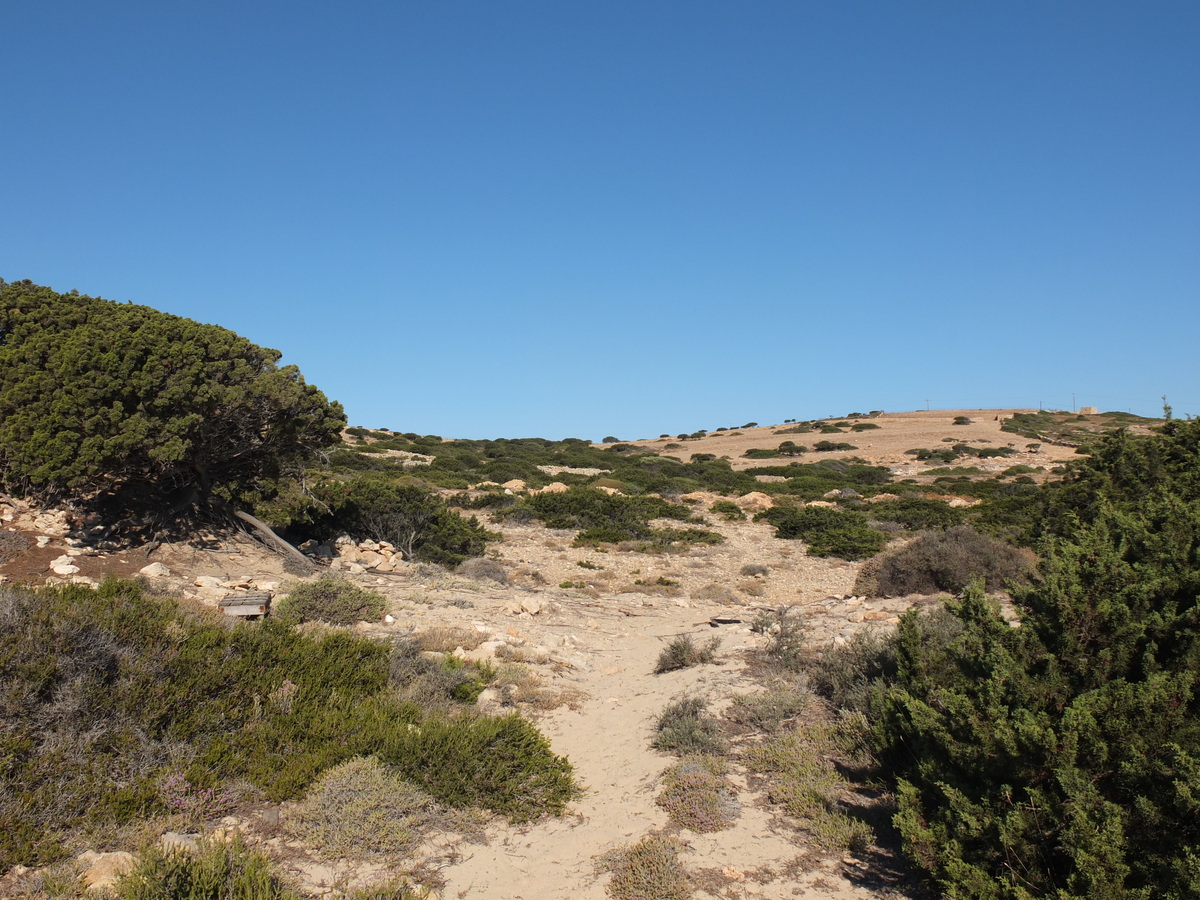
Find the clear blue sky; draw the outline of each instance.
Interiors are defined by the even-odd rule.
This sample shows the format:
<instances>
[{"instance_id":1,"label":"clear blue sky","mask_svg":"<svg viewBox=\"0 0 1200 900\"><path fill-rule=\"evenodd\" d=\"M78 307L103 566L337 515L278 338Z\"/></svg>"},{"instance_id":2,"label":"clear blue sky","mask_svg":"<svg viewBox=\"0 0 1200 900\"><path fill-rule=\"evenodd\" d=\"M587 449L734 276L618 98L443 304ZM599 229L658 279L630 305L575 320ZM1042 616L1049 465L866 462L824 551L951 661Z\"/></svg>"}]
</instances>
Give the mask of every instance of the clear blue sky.
<instances>
[{"instance_id":1,"label":"clear blue sky","mask_svg":"<svg viewBox=\"0 0 1200 900\"><path fill-rule=\"evenodd\" d=\"M1200 409L1200 2L968 2L516 0L350 2L72 2L0 2L0 276L141 304L227 327L281 351L361 425L464 437L633 437L875 409L1091 405L1157 415L1165 393L1179 415Z\"/></svg>"}]
</instances>

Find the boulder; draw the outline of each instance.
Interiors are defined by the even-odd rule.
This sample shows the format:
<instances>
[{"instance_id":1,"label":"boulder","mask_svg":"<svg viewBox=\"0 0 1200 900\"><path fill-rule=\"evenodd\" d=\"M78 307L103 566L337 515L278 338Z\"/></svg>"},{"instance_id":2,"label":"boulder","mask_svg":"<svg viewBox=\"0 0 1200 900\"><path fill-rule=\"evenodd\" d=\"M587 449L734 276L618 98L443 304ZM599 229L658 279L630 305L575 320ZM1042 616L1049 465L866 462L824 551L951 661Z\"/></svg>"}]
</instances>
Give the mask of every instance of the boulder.
<instances>
[{"instance_id":1,"label":"boulder","mask_svg":"<svg viewBox=\"0 0 1200 900\"><path fill-rule=\"evenodd\" d=\"M100 852L89 850L81 854L77 859L86 868L81 876L88 892L112 890L119 876L128 872L135 864L135 857L130 853L122 851Z\"/></svg>"},{"instance_id":2,"label":"boulder","mask_svg":"<svg viewBox=\"0 0 1200 900\"><path fill-rule=\"evenodd\" d=\"M513 479L506 482L502 485L505 489L515 492L518 492L527 490L527 485L525 481L520 479Z\"/></svg>"},{"instance_id":3,"label":"boulder","mask_svg":"<svg viewBox=\"0 0 1200 900\"><path fill-rule=\"evenodd\" d=\"M567 485L560 482L552 482L544 487L533 492L537 494L548 493L562 493L566 492L570 489Z\"/></svg>"},{"instance_id":4,"label":"boulder","mask_svg":"<svg viewBox=\"0 0 1200 900\"><path fill-rule=\"evenodd\" d=\"M148 577L167 577L171 575L170 569L165 565L159 562L154 562L140 569L139 574Z\"/></svg>"},{"instance_id":5,"label":"boulder","mask_svg":"<svg viewBox=\"0 0 1200 900\"><path fill-rule=\"evenodd\" d=\"M762 492L754 491L741 496L734 501L738 506L745 510L753 512L765 511L774 507L775 503L772 497Z\"/></svg>"}]
</instances>

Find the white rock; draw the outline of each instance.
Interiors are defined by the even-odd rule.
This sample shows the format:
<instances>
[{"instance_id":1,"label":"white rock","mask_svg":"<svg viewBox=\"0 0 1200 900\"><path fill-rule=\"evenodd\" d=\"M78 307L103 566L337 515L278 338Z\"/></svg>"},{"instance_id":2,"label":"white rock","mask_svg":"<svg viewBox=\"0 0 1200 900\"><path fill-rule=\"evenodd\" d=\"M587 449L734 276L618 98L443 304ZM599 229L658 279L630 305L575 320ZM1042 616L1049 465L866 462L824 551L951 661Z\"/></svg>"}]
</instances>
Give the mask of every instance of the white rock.
<instances>
[{"instance_id":1,"label":"white rock","mask_svg":"<svg viewBox=\"0 0 1200 900\"><path fill-rule=\"evenodd\" d=\"M39 535L37 538L37 548L44 548L50 543L51 539L48 535Z\"/></svg>"},{"instance_id":2,"label":"white rock","mask_svg":"<svg viewBox=\"0 0 1200 900\"><path fill-rule=\"evenodd\" d=\"M543 603L539 600L535 598L526 598L521 601L520 606L521 610L532 615L536 615L543 611Z\"/></svg>"},{"instance_id":3,"label":"white rock","mask_svg":"<svg viewBox=\"0 0 1200 900\"><path fill-rule=\"evenodd\" d=\"M195 586L207 589L220 589L223 583L222 579L215 576L198 576L193 582Z\"/></svg>"},{"instance_id":4,"label":"white rock","mask_svg":"<svg viewBox=\"0 0 1200 900\"><path fill-rule=\"evenodd\" d=\"M165 577L170 576L171 572L169 568L160 562L155 562L146 566L139 570L139 574L149 577Z\"/></svg>"},{"instance_id":5,"label":"white rock","mask_svg":"<svg viewBox=\"0 0 1200 900\"><path fill-rule=\"evenodd\" d=\"M396 621L395 617L390 614L386 614L384 618L384 623L388 625L393 625Z\"/></svg>"},{"instance_id":6,"label":"white rock","mask_svg":"<svg viewBox=\"0 0 1200 900\"><path fill-rule=\"evenodd\" d=\"M60 563L58 564L53 564L50 568L56 575L63 576L73 575L81 571L78 566L68 563Z\"/></svg>"},{"instance_id":7,"label":"white rock","mask_svg":"<svg viewBox=\"0 0 1200 900\"><path fill-rule=\"evenodd\" d=\"M376 567L385 561L385 557L376 551L367 549L360 551L357 561L366 568L370 569Z\"/></svg>"},{"instance_id":8,"label":"white rock","mask_svg":"<svg viewBox=\"0 0 1200 900\"><path fill-rule=\"evenodd\" d=\"M96 579L89 576L78 575L74 575L71 579L71 583L85 585L92 587L98 587L100 582Z\"/></svg>"},{"instance_id":9,"label":"white rock","mask_svg":"<svg viewBox=\"0 0 1200 900\"><path fill-rule=\"evenodd\" d=\"M357 562L351 562L348 567L348 571L352 574L358 575L361 574L365 574L366 568Z\"/></svg>"},{"instance_id":10,"label":"white rock","mask_svg":"<svg viewBox=\"0 0 1200 900\"><path fill-rule=\"evenodd\" d=\"M358 543L358 549L366 551L377 552L380 548L378 542L371 540L365 540Z\"/></svg>"},{"instance_id":11,"label":"white rock","mask_svg":"<svg viewBox=\"0 0 1200 900\"><path fill-rule=\"evenodd\" d=\"M281 582L272 580L256 580L252 583L258 590L271 593L275 593L280 587Z\"/></svg>"},{"instance_id":12,"label":"white rock","mask_svg":"<svg viewBox=\"0 0 1200 900\"><path fill-rule=\"evenodd\" d=\"M66 565L70 565L74 564L74 558L69 555L64 554L51 561L50 566Z\"/></svg>"}]
</instances>

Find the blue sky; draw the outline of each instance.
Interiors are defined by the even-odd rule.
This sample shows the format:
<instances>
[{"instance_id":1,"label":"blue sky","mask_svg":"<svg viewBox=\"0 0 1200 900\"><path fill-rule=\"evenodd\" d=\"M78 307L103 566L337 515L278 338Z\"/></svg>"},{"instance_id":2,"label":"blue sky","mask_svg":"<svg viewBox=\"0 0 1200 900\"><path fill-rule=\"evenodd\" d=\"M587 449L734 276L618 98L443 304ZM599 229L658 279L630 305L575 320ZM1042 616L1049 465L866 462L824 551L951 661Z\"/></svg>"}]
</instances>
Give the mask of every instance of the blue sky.
<instances>
[{"instance_id":1,"label":"blue sky","mask_svg":"<svg viewBox=\"0 0 1200 900\"><path fill-rule=\"evenodd\" d=\"M1200 7L1193 2L688 2L443 0L439 2L75 2L1 3L0 276L141 304L230 328L282 353L362 425L463 437L634 437L878 409L1089 405L1157 415L1165 393L1178 414L1200 412Z\"/></svg>"}]
</instances>

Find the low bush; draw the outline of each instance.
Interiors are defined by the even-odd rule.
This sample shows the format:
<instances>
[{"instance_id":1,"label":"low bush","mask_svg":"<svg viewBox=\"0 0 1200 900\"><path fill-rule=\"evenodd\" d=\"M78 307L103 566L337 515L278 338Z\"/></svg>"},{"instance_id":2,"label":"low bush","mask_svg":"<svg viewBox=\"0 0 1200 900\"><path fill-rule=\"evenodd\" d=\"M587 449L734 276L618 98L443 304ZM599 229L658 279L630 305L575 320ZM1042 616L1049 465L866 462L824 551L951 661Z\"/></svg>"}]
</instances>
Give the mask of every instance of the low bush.
<instances>
[{"instance_id":1,"label":"low bush","mask_svg":"<svg viewBox=\"0 0 1200 900\"><path fill-rule=\"evenodd\" d=\"M726 715L728 719L740 725L768 733L774 733L809 707L812 697L810 692L802 685L788 679L771 685L762 693L750 695L735 695Z\"/></svg>"},{"instance_id":2,"label":"low bush","mask_svg":"<svg viewBox=\"0 0 1200 900\"><path fill-rule=\"evenodd\" d=\"M774 667L791 672L799 672L805 663L807 638L803 624L798 617L792 614L792 607L784 605L773 611L761 611L752 624L751 629L756 632L766 634L769 640L763 654L766 660Z\"/></svg>"},{"instance_id":3,"label":"low bush","mask_svg":"<svg viewBox=\"0 0 1200 900\"><path fill-rule=\"evenodd\" d=\"M690 697L674 701L666 707L657 720L655 727L655 735L651 744L654 749L683 756L700 754L719 755L726 751L726 743L717 721L707 714L707 702L701 697Z\"/></svg>"},{"instance_id":4,"label":"low bush","mask_svg":"<svg viewBox=\"0 0 1200 900\"><path fill-rule=\"evenodd\" d=\"M179 848L165 850L153 845L144 849L131 871L117 879L115 895L120 900L248 900L302 900L302 895L286 884L276 872L267 856L247 848L238 835L231 841L201 840L195 853Z\"/></svg>"},{"instance_id":5,"label":"low bush","mask_svg":"<svg viewBox=\"0 0 1200 900\"><path fill-rule=\"evenodd\" d=\"M770 568L762 564L744 564L740 570L740 574L745 577L766 576L770 573Z\"/></svg>"},{"instance_id":6,"label":"low bush","mask_svg":"<svg viewBox=\"0 0 1200 900\"><path fill-rule=\"evenodd\" d=\"M966 515L964 510L953 508L943 501L934 499L908 496L893 500L885 500L870 505L869 514L873 519L894 522L914 530L943 529L962 523Z\"/></svg>"},{"instance_id":7,"label":"low bush","mask_svg":"<svg viewBox=\"0 0 1200 900\"><path fill-rule=\"evenodd\" d=\"M297 622L318 621L333 625L350 625L360 621L376 622L382 618L386 610L386 598L376 592L361 587L348 580L334 576L323 576L314 581L296 583L288 587L288 593L276 606L276 613L282 618Z\"/></svg>"},{"instance_id":8,"label":"low bush","mask_svg":"<svg viewBox=\"0 0 1200 900\"><path fill-rule=\"evenodd\" d=\"M287 829L328 858L404 854L416 844L425 828L445 817L432 798L394 773L373 757L357 757L325 772L308 790L287 819Z\"/></svg>"},{"instance_id":9,"label":"low bush","mask_svg":"<svg viewBox=\"0 0 1200 900\"><path fill-rule=\"evenodd\" d=\"M837 795L846 787L829 758L834 745L828 729L821 726L804 727L800 727L771 736L763 744L753 746L744 751L742 759L750 771L768 776L769 782L768 796L771 802L779 804L787 814L797 819L801 827L813 837L815 843L829 851L862 853L872 844L874 837L869 827L863 822L848 816L837 801Z\"/></svg>"},{"instance_id":10,"label":"low bush","mask_svg":"<svg viewBox=\"0 0 1200 900\"><path fill-rule=\"evenodd\" d=\"M662 776L663 787L655 803L664 809L675 825L700 833L711 833L730 827L736 818L737 810L736 794L731 784L722 777L728 769L724 759L709 756L687 757L669 768Z\"/></svg>"},{"instance_id":11,"label":"low bush","mask_svg":"<svg viewBox=\"0 0 1200 900\"><path fill-rule=\"evenodd\" d=\"M750 448L743 453L743 458L754 459L769 459L778 458L781 454L779 450L768 448Z\"/></svg>"},{"instance_id":12,"label":"low bush","mask_svg":"<svg viewBox=\"0 0 1200 900\"><path fill-rule=\"evenodd\" d=\"M654 671L655 675L703 664L713 663L715 657L715 653L721 642L720 637L713 637L698 647L690 636L684 635L675 638L660 652Z\"/></svg>"},{"instance_id":13,"label":"low bush","mask_svg":"<svg viewBox=\"0 0 1200 900\"><path fill-rule=\"evenodd\" d=\"M650 835L635 844L608 854L601 861L599 868L612 874L606 891L615 900L688 900L692 895L691 880L678 858L681 846L677 840L660 835Z\"/></svg>"},{"instance_id":14,"label":"low bush","mask_svg":"<svg viewBox=\"0 0 1200 900\"><path fill-rule=\"evenodd\" d=\"M736 503L726 500L720 500L713 503L710 509L711 512L722 517L724 520L734 522L744 521L746 517L745 512Z\"/></svg>"},{"instance_id":15,"label":"low bush","mask_svg":"<svg viewBox=\"0 0 1200 900\"><path fill-rule=\"evenodd\" d=\"M836 442L825 440L814 443L813 450L817 452L826 452L849 451L859 449L854 445L843 442ZM823 433L826 430L822 429Z\"/></svg>"},{"instance_id":16,"label":"low bush","mask_svg":"<svg viewBox=\"0 0 1200 900\"><path fill-rule=\"evenodd\" d=\"M457 573L473 580L487 580L503 585L508 584L508 573L504 566L496 560L480 557L464 560L456 569Z\"/></svg>"},{"instance_id":17,"label":"low bush","mask_svg":"<svg viewBox=\"0 0 1200 900\"><path fill-rule=\"evenodd\" d=\"M244 781L273 802L298 798L323 772L356 756L377 756L445 805L477 805L521 821L560 811L576 789L568 761L553 754L536 728L517 718L488 719L462 712L445 699L434 705L414 702L389 683L389 664L396 676L423 672L411 662L397 664L388 646L342 631L310 633L273 618L258 623L234 623L212 611L167 597L147 596L135 582L107 581L96 590L75 586L37 591L0 587L0 704L5 722L0 738L0 871L16 865L46 865L64 857L81 828L110 832L140 818L173 809L171 801L221 805L224 786ZM464 665L474 683L486 674Z\"/></svg>"},{"instance_id":18,"label":"low bush","mask_svg":"<svg viewBox=\"0 0 1200 900\"><path fill-rule=\"evenodd\" d=\"M982 580L986 590L994 591L1029 582L1035 561L1032 553L976 531L968 526L956 526L943 532L927 534L896 550L883 555L869 563L860 574L856 589L858 593L892 595L929 594L941 591L956 593L963 590L975 577Z\"/></svg>"},{"instance_id":19,"label":"low bush","mask_svg":"<svg viewBox=\"0 0 1200 900\"><path fill-rule=\"evenodd\" d=\"M966 426L972 424L972 420L968 417L964 415L960 415L953 418L952 424L956 426Z\"/></svg>"},{"instance_id":20,"label":"low bush","mask_svg":"<svg viewBox=\"0 0 1200 900\"><path fill-rule=\"evenodd\" d=\"M776 528L776 537L784 539L803 539L808 546L809 556L832 556L849 560L861 559L877 554L886 542L886 536L868 525L865 517L856 512L842 511L826 507L795 507L779 505L760 515Z\"/></svg>"}]
</instances>

